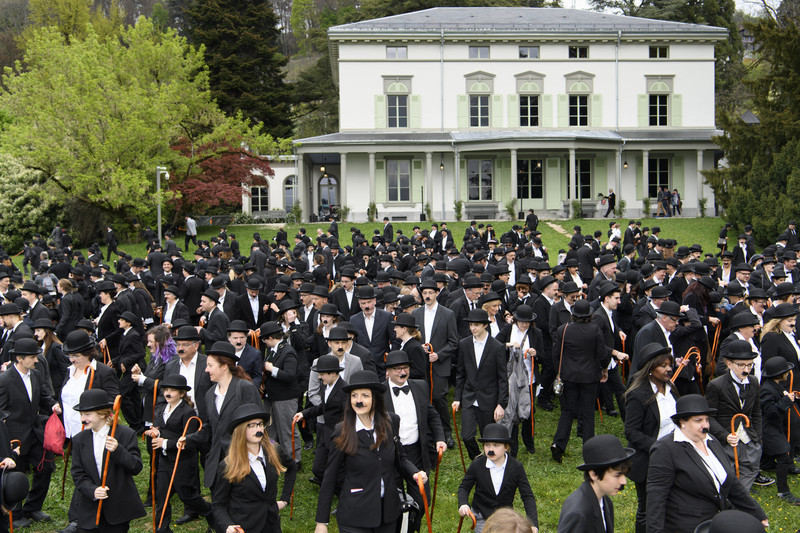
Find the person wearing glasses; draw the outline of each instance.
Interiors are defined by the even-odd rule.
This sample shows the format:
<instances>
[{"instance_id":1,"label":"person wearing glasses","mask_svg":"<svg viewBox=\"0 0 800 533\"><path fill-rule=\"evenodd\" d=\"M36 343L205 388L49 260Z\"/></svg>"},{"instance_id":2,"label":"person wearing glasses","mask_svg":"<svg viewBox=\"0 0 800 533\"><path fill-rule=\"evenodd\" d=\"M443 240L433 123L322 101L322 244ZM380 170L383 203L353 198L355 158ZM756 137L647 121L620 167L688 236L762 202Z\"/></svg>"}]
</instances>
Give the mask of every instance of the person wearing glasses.
<instances>
[{"instance_id":1,"label":"person wearing glasses","mask_svg":"<svg viewBox=\"0 0 800 533\"><path fill-rule=\"evenodd\" d=\"M762 450L762 413L760 405L760 385L753 373L755 359L758 355L747 341L738 340L730 343L724 358L729 371L708 383L706 397L709 407L716 410L716 414L710 417L710 432L722 445L730 460L734 461L734 447L736 447L740 469L740 481L748 492L754 483L763 486L774 483L774 479L762 475L759 470ZM730 431L732 418L739 413L746 415L750 422L749 427L741 417L737 418L734 433Z\"/></svg>"}]
</instances>

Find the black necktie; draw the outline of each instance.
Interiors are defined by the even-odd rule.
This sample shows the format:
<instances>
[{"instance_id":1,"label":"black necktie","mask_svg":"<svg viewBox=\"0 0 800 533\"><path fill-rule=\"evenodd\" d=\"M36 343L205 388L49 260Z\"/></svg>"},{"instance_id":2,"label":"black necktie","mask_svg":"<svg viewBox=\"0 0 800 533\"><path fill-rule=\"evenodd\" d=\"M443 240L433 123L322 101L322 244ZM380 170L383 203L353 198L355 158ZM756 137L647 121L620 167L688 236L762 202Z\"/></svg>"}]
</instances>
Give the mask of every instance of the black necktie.
<instances>
[{"instance_id":1,"label":"black necktie","mask_svg":"<svg viewBox=\"0 0 800 533\"><path fill-rule=\"evenodd\" d=\"M734 383L738 389L738 395L742 403L744 403L745 399L745 393L746 385L738 382L734 381Z\"/></svg>"},{"instance_id":2,"label":"black necktie","mask_svg":"<svg viewBox=\"0 0 800 533\"><path fill-rule=\"evenodd\" d=\"M393 387L394 395L398 397L401 391L405 394L408 394L410 389L408 384L405 385L401 387Z\"/></svg>"},{"instance_id":3,"label":"black necktie","mask_svg":"<svg viewBox=\"0 0 800 533\"><path fill-rule=\"evenodd\" d=\"M264 471L266 475L266 465L265 460L264 458L259 456L258 459L259 462L264 470Z\"/></svg>"}]
</instances>

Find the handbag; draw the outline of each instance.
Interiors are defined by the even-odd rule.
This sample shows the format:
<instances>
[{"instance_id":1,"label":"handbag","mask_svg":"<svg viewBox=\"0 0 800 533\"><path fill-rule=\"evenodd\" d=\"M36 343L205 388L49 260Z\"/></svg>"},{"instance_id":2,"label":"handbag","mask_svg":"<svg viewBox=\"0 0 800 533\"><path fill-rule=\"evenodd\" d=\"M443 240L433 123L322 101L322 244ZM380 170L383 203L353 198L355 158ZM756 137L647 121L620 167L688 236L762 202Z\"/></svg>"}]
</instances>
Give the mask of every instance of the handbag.
<instances>
[{"instance_id":1,"label":"handbag","mask_svg":"<svg viewBox=\"0 0 800 533\"><path fill-rule=\"evenodd\" d=\"M564 385L560 375L563 358L564 342L566 331L568 324L566 324L562 333L562 340L560 353L559 360L559 368L558 373L554 381L553 386L553 391L556 396L560 396L562 394Z\"/></svg>"},{"instance_id":2,"label":"handbag","mask_svg":"<svg viewBox=\"0 0 800 533\"><path fill-rule=\"evenodd\" d=\"M396 533L409 533L413 531L414 525L419 523L421 518L419 505L406 490L406 483L402 474L399 475L402 484L398 488L398 496L400 500L400 507L401 517L397 520ZM402 445L398 436L394 436L393 440L395 448L395 463L399 473L400 461L399 447Z\"/></svg>"}]
</instances>

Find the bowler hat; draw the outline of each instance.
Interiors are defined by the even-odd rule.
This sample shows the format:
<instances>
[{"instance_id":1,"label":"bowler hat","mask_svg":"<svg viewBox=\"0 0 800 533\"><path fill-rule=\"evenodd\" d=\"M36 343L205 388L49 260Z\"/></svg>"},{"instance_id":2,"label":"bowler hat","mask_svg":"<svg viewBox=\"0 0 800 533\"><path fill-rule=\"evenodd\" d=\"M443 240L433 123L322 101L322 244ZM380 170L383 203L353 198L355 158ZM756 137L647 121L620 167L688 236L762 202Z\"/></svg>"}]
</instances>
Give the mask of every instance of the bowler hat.
<instances>
[{"instance_id":1,"label":"bowler hat","mask_svg":"<svg viewBox=\"0 0 800 533\"><path fill-rule=\"evenodd\" d=\"M240 332L249 333L249 328L246 323L242 320L234 320L230 322L230 323L227 329L227 333Z\"/></svg>"},{"instance_id":2,"label":"bowler hat","mask_svg":"<svg viewBox=\"0 0 800 533\"><path fill-rule=\"evenodd\" d=\"M604 254L599 257L597 264L598 268L607 265L607 264L616 263L616 260L612 254Z\"/></svg>"},{"instance_id":3,"label":"bowler hat","mask_svg":"<svg viewBox=\"0 0 800 533\"><path fill-rule=\"evenodd\" d=\"M416 320L411 313L401 313L396 315L394 319L394 326L400 326L413 328L417 328L419 327Z\"/></svg>"},{"instance_id":4,"label":"bowler hat","mask_svg":"<svg viewBox=\"0 0 800 533\"><path fill-rule=\"evenodd\" d=\"M588 301L584 299L578 299L572 307L572 313L573 317L584 318L592 315L591 307Z\"/></svg>"},{"instance_id":5,"label":"bowler hat","mask_svg":"<svg viewBox=\"0 0 800 533\"><path fill-rule=\"evenodd\" d=\"M462 287L466 289L471 288L479 288L483 286L480 280L477 276L471 276L462 282Z\"/></svg>"},{"instance_id":6,"label":"bowler hat","mask_svg":"<svg viewBox=\"0 0 800 533\"><path fill-rule=\"evenodd\" d=\"M744 287L740 283L736 282L731 282L726 285L725 296L742 296L744 293Z\"/></svg>"},{"instance_id":7,"label":"bowler hat","mask_svg":"<svg viewBox=\"0 0 800 533\"><path fill-rule=\"evenodd\" d=\"M163 290L166 292L172 293L173 294L177 297L179 297L179 290L177 286L173 285L169 285Z\"/></svg>"},{"instance_id":8,"label":"bowler hat","mask_svg":"<svg viewBox=\"0 0 800 533\"><path fill-rule=\"evenodd\" d=\"M666 315L678 318L680 317L680 306L677 302L669 301L665 301L660 306L657 311L658 314Z\"/></svg>"},{"instance_id":9,"label":"bowler hat","mask_svg":"<svg viewBox=\"0 0 800 533\"><path fill-rule=\"evenodd\" d=\"M481 433L481 437L476 440L481 443L491 443L512 444L512 440L509 435L509 431L502 424L496 423L491 423L486 425Z\"/></svg>"},{"instance_id":10,"label":"bowler hat","mask_svg":"<svg viewBox=\"0 0 800 533\"><path fill-rule=\"evenodd\" d=\"M35 283L31 281L26 281L21 289L21 291L26 291L31 292L37 294L41 294L41 290L42 288L40 287Z\"/></svg>"},{"instance_id":11,"label":"bowler hat","mask_svg":"<svg viewBox=\"0 0 800 533\"><path fill-rule=\"evenodd\" d=\"M232 419L228 425L227 429L228 433L232 433L239 425L245 422L258 419L263 420L266 427L270 420L270 414L262 409L264 408L260 404L244 403L234 410Z\"/></svg>"},{"instance_id":12,"label":"bowler hat","mask_svg":"<svg viewBox=\"0 0 800 533\"><path fill-rule=\"evenodd\" d=\"M329 298L328 290L326 287L319 285L317 287L316 285L312 291L313 295L325 298Z\"/></svg>"},{"instance_id":13,"label":"bowler hat","mask_svg":"<svg viewBox=\"0 0 800 533\"><path fill-rule=\"evenodd\" d=\"M6 304L0 305L0 316L12 315L16 315L21 314L21 310L17 305L13 303Z\"/></svg>"},{"instance_id":14,"label":"bowler hat","mask_svg":"<svg viewBox=\"0 0 800 533\"><path fill-rule=\"evenodd\" d=\"M193 388L187 384L186 377L178 373L174 373L166 376L158 383L161 388L170 388L172 389L188 391Z\"/></svg>"},{"instance_id":15,"label":"bowler hat","mask_svg":"<svg viewBox=\"0 0 800 533\"><path fill-rule=\"evenodd\" d=\"M421 292L426 289L428 289L433 290L438 292L439 289L436 281L432 279L426 279L419 287L419 291Z\"/></svg>"},{"instance_id":16,"label":"bowler hat","mask_svg":"<svg viewBox=\"0 0 800 533\"><path fill-rule=\"evenodd\" d=\"M753 515L737 510L726 510L717 514L710 520L705 521L701 523L695 528L694 533L729 533L734 531L737 533L764 533L766 530L761 522Z\"/></svg>"},{"instance_id":17,"label":"bowler hat","mask_svg":"<svg viewBox=\"0 0 800 533\"><path fill-rule=\"evenodd\" d=\"M203 296L211 300L216 303L220 302L219 301L219 296L220 296L215 290L211 289L208 289L202 293L202 297Z\"/></svg>"},{"instance_id":18,"label":"bowler hat","mask_svg":"<svg viewBox=\"0 0 800 533\"><path fill-rule=\"evenodd\" d=\"M318 315L325 315L337 317L341 316L337 306L331 303L328 303L321 306Z\"/></svg>"},{"instance_id":19,"label":"bowler hat","mask_svg":"<svg viewBox=\"0 0 800 533\"><path fill-rule=\"evenodd\" d=\"M137 315L130 311L125 311L118 317L128 322L133 325L141 322L140 318Z\"/></svg>"},{"instance_id":20,"label":"bowler hat","mask_svg":"<svg viewBox=\"0 0 800 533\"><path fill-rule=\"evenodd\" d=\"M671 354L671 348L668 346L664 346L658 343L653 342L648 344L642 348L640 355L639 366L640 369L645 366L647 362L662 354Z\"/></svg>"},{"instance_id":21,"label":"bowler hat","mask_svg":"<svg viewBox=\"0 0 800 533\"><path fill-rule=\"evenodd\" d=\"M766 300L768 297L764 290L756 287L751 286L747 295L746 296L747 299L752 300L758 299L762 299Z\"/></svg>"},{"instance_id":22,"label":"bowler hat","mask_svg":"<svg viewBox=\"0 0 800 533\"><path fill-rule=\"evenodd\" d=\"M531 307L525 304L523 304L518 306L515 310L513 314L514 319L518 321L525 322L533 322L536 318L537 315L533 312Z\"/></svg>"},{"instance_id":23,"label":"bowler hat","mask_svg":"<svg viewBox=\"0 0 800 533\"><path fill-rule=\"evenodd\" d=\"M12 509L19 503L27 497L29 492L29 482L26 474L8 469L3 469L0 473L0 505L5 509Z\"/></svg>"},{"instance_id":24,"label":"bowler hat","mask_svg":"<svg viewBox=\"0 0 800 533\"><path fill-rule=\"evenodd\" d=\"M188 326L183 326L178 329L177 334L173 338L174 340L179 341L200 341L200 336L195 327L186 325Z\"/></svg>"},{"instance_id":25,"label":"bowler hat","mask_svg":"<svg viewBox=\"0 0 800 533\"><path fill-rule=\"evenodd\" d=\"M280 302L279 306L279 314L282 314L288 311L288 310L297 309L301 306L293 300L289 298L285 298Z\"/></svg>"},{"instance_id":26,"label":"bowler hat","mask_svg":"<svg viewBox=\"0 0 800 533\"><path fill-rule=\"evenodd\" d=\"M670 417L677 424L680 419L687 419L694 416L705 415L714 415L718 410L709 408L706 400L702 395L696 394L690 394L680 397L676 402L676 413Z\"/></svg>"},{"instance_id":27,"label":"bowler hat","mask_svg":"<svg viewBox=\"0 0 800 533\"><path fill-rule=\"evenodd\" d=\"M540 279L538 283L539 288L543 290L545 288L553 283L557 283L557 281L555 277L551 275L549 275L542 278Z\"/></svg>"},{"instance_id":28,"label":"bowler hat","mask_svg":"<svg viewBox=\"0 0 800 533\"><path fill-rule=\"evenodd\" d=\"M724 357L731 360L751 360L758 357L758 353L754 351L750 343L745 340L734 340L727 345Z\"/></svg>"},{"instance_id":29,"label":"bowler hat","mask_svg":"<svg viewBox=\"0 0 800 533\"><path fill-rule=\"evenodd\" d=\"M619 285L614 281L605 281L598 285L598 292L601 299L612 294L620 291Z\"/></svg>"},{"instance_id":30,"label":"bowler hat","mask_svg":"<svg viewBox=\"0 0 800 533\"><path fill-rule=\"evenodd\" d=\"M739 312L733 316L730 320L730 325L731 329L738 329L744 327L754 326L759 324L759 320L753 313L749 312Z\"/></svg>"},{"instance_id":31,"label":"bowler hat","mask_svg":"<svg viewBox=\"0 0 800 533\"><path fill-rule=\"evenodd\" d=\"M333 355L323 355L317 359L315 364L310 369L318 373L329 372L334 372L338 373L343 371L339 363L339 359Z\"/></svg>"},{"instance_id":32,"label":"bowler hat","mask_svg":"<svg viewBox=\"0 0 800 533\"><path fill-rule=\"evenodd\" d=\"M33 325L34 329L42 329L55 330L55 327L51 319L46 318L40 318L35 321Z\"/></svg>"},{"instance_id":33,"label":"bowler hat","mask_svg":"<svg viewBox=\"0 0 800 533\"><path fill-rule=\"evenodd\" d=\"M578 292L581 290L574 281L569 281L565 283L561 289L561 293L567 295L565 294L570 294Z\"/></svg>"},{"instance_id":34,"label":"bowler hat","mask_svg":"<svg viewBox=\"0 0 800 533\"><path fill-rule=\"evenodd\" d=\"M787 361L782 357L770 357L764 364L762 368L762 377L773 378L789 372L794 368L794 364Z\"/></svg>"},{"instance_id":35,"label":"bowler hat","mask_svg":"<svg viewBox=\"0 0 800 533\"><path fill-rule=\"evenodd\" d=\"M798 293L793 283L789 282L784 282L777 285L775 290L775 294L777 298L782 298L788 295L793 295Z\"/></svg>"},{"instance_id":36,"label":"bowler hat","mask_svg":"<svg viewBox=\"0 0 800 533\"><path fill-rule=\"evenodd\" d=\"M263 287L259 278L254 276L251 276L247 281L247 289L254 290L259 290Z\"/></svg>"},{"instance_id":37,"label":"bowler hat","mask_svg":"<svg viewBox=\"0 0 800 533\"><path fill-rule=\"evenodd\" d=\"M354 390L361 389L370 389L383 394L387 388L379 382L375 372L368 370L361 370L353 373L350 377L349 384L342 388L345 393L349 393Z\"/></svg>"},{"instance_id":38,"label":"bowler hat","mask_svg":"<svg viewBox=\"0 0 800 533\"><path fill-rule=\"evenodd\" d=\"M471 309L469 313L465 320L466 322L473 323L478 323L489 324L490 320L486 311L482 309Z\"/></svg>"},{"instance_id":39,"label":"bowler hat","mask_svg":"<svg viewBox=\"0 0 800 533\"><path fill-rule=\"evenodd\" d=\"M717 285L714 281L710 276L702 276L698 281L709 290L713 290Z\"/></svg>"},{"instance_id":40,"label":"bowler hat","mask_svg":"<svg viewBox=\"0 0 800 533\"><path fill-rule=\"evenodd\" d=\"M357 297L359 300L364 299L372 299L376 298L375 289L369 285L359 287Z\"/></svg>"},{"instance_id":41,"label":"bowler hat","mask_svg":"<svg viewBox=\"0 0 800 533\"><path fill-rule=\"evenodd\" d=\"M416 305L418 305L418 303L413 295L408 294L400 297L399 303L400 309L407 309Z\"/></svg>"},{"instance_id":42,"label":"bowler hat","mask_svg":"<svg viewBox=\"0 0 800 533\"><path fill-rule=\"evenodd\" d=\"M502 302L502 300L498 293L493 291L489 291L481 297L480 301L481 305L486 303L495 301Z\"/></svg>"},{"instance_id":43,"label":"bowler hat","mask_svg":"<svg viewBox=\"0 0 800 533\"><path fill-rule=\"evenodd\" d=\"M16 356L22 356L37 355L43 352L37 341L33 338L23 338L16 341L13 348L10 350L10 354Z\"/></svg>"},{"instance_id":44,"label":"bowler hat","mask_svg":"<svg viewBox=\"0 0 800 533\"><path fill-rule=\"evenodd\" d=\"M236 353L235 347L230 343L226 341L218 341L213 344L211 348L207 350L207 355L211 355L222 356L230 358L236 361L240 360Z\"/></svg>"},{"instance_id":45,"label":"bowler hat","mask_svg":"<svg viewBox=\"0 0 800 533\"><path fill-rule=\"evenodd\" d=\"M82 329L76 329L68 334L62 346L62 351L68 355L86 351L96 347L96 342L91 339L86 331Z\"/></svg>"},{"instance_id":46,"label":"bowler hat","mask_svg":"<svg viewBox=\"0 0 800 533\"><path fill-rule=\"evenodd\" d=\"M410 365L410 361L406 352L402 350L395 350L388 353L384 366L387 368Z\"/></svg>"},{"instance_id":47,"label":"bowler hat","mask_svg":"<svg viewBox=\"0 0 800 533\"><path fill-rule=\"evenodd\" d=\"M783 319L798 315L798 311L793 304L787 303L782 303L772 308L773 310L772 315L771 313L772 318L778 318Z\"/></svg>"},{"instance_id":48,"label":"bowler hat","mask_svg":"<svg viewBox=\"0 0 800 533\"><path fill-rule=\"evenodd\" d=\"M210 286L211 288L217 290L223 288L226 284L225 278L222 276L217 276L212 279Z\"/></svg>"},{"instance_id":49,"label":"bowler hat","mask_svg":"<svg viewBox=\"0 0 800 533\"><path fill-rule=\"evenodd\" d=\"M261 325L259 333L260 338L279 337L283 336L283 327L277 322L273 321L269 321Z\"/></svg>"},{"instance_id":50,"label":"bowler hat","mask_svg":"<svg viewBox=\"0 0 800 533\"><path fill-rule=\"evenodd\" d=\"M326 339L327 341L342 340L349 340L349 335L347 330L343 327L337 326L338 327L331 328Z\"/></svg>"},{"instance_id":51,"label":"bowler hat","mask_svg":"<svg viewBox=\"0 0 800 533\"><path fill-rule=\"evenodd\" d=\"M616 465L626 461L635 454L635 449L624 447L617 436L606 434L601 434L588 439L583 446L583 457L584 463L576 467L582 471L588 471Z\"/></svg>"},{"instance_id":52,"label":"bowler hat","mask_svg":"<svg viewBox=\"0 0 800 533\"><path fill-rule=\"evenodd\" d=\"M104 409L111 409L113 406L108 394L104 389L90 389L81 393L79 401L73 408L76 411L96 411Z\"/></svg>"}]
</instances>

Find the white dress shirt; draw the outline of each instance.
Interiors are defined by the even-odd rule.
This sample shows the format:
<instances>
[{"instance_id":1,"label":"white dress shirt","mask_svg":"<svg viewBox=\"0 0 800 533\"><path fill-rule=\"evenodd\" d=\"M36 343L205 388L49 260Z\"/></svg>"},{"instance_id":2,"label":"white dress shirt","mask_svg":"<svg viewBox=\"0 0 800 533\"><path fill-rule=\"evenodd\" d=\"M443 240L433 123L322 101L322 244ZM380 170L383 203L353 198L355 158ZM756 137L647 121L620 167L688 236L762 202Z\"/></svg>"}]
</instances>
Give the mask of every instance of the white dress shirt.
<instances>
[{"instance_id":1,"label":"white dress shirt","mask_svg":"<svg viewBox=\"0 0 800 533\"><path fill-rule=\"evenodd\" d=\"M253 455L252 453L248 452L249 463L261 486L262 490L265 490L266 486L266 476L265 467L266 461L264 456L263 449L260 449L258 455ZM260 462L264 460L264 463Z\"/></svg>"},{"instance_id":2,"label":"white dress shirt","mask_svg":"<svg viewBox=\"0 0 800 533\"><path fill-rule=\"evenodd\" d=\"M436 302L431 311L426 304L424 308L423 316L424 316L425 343L429 343L432 335L433 324L438 307L438 302Z\"/></svg>"},{"instance_id":3,"label":"white dress shirt","mask_svg":"<svg viewBox=\"0 0 800 533\"><path fill-rule=\"evenodd\" d=\"M14 368L16 369L20 376L26 389L27 394L30 402L32 402L32 387L30 370L24 373L18 368L15 363Z\"/></svg>"},{"instance_id":4,"label":"white dress shirt","mask_svg":"<svg viewBox=\"0 0 800 533\"><path fill-rule=\"evenodd\" d=\"M656 400L659 412L660 422L660 426L657 440L671 433L675 430L675 426L671 418L676 412L676 400L670 392L669 386L666 388L664 394L660 393L657 387L654 383L650 382L652 389L656 396Z\"/></svg>"},{"instance_id":5,"label":"white dress shirt","mask_svg":"<svg viewBox=\"0 0 800 533\"><path fill-rule=\"evenodd\" d=\"M674 431L674 442L687 442L690 444L701 459L712 479L718 491L720 490L721 486L725 481L727 477L727 473L719 460L708 446L709 441L713 439L709 435L704 439L707 455L697 447L697 445L686 437L679 428Z\"/></svg>"},{"instance_id":6,"label":"white dress shirt","mask_svg":"<svg viewBox=\"0 0 800 533\"><path fill-rule=\"evenodd\" d=\"M399 435L401 442L404 446L413 444L417 442L419 438L419 430L416 407L412 394L409 389L409 393L400 392L395 396L395 389L401 388L393 382L389 381L390 386L394 411L400 418ZM407 381L405 386L409 386Z\"/></svg>"},{"instance_id":7,"label":"white dress shirt","mask_svg":"<svg viewBox=\"0 0 800 533\"><path fill-rule=\"evenodd\" d=\"M364 317L365 328L370 341L372 340L374 323L375 321L375 311L372 312L371 316L363 315Z\"/></svg>"},{"instance_id":8,"label":"white dress shirt","mask_svg":"<svg viewBox=\"0 0 800 533\"><path fill-rule=\"evenodd\" d=\"M356 416L355 423L355 431L357 432L363 430L367 430L372 431L372 438L373 442L376 442L376 437L374 429L374 418L372 422L373 427L371 429L366 427L358 416ZM383 478L381 476L381 489L380 493L381 497L383 499L385 490ZM400 465L395 465L399 468Z\"/></svg>"},{"instance_id":9,"label":"white dress shirt","mask_svg":"<svg viewBox=\"0 0 800 533\"><path fill-rule=\"evenodd\" d=\"M497 466L491 459L487 458L486 461L486 467L489 471L495 493L498 496L501 488L508 459L508 455L506 452L504 460L501 466Z\"/></svg>"},{"instance_id":10,"label":"white dress shirt","mask_svg":"<svg viewBox=\"0 0 800 533\"><path fill-rule=\"evenodd\" d=\"M195 377L197 369L197 363L198 355L196 353L187 366L182 360L178 361L180 375L184 376L188 385L192 386L191 390L187 391L187 397L191 399L195 404L195 411L197 411L197 403L194 399L195 395Z\"/></svg>"},{"instance_id":11,"label":"white dress shirt","mask_svg":"<svg viewBox=\"0 0 800 533\"><path fill-rule=\"evenodd\" d=\"M103 457L105 450L106 439L111 428L106 424L98 431L92 430L93 446L93 453L96 466L98 471L98 475L102 477L103 463Z\"/></svg>"}]
</instances>

